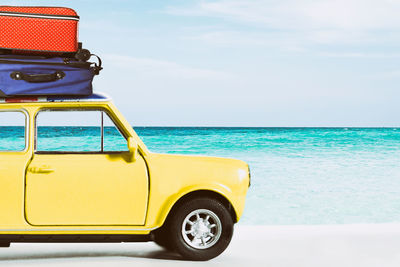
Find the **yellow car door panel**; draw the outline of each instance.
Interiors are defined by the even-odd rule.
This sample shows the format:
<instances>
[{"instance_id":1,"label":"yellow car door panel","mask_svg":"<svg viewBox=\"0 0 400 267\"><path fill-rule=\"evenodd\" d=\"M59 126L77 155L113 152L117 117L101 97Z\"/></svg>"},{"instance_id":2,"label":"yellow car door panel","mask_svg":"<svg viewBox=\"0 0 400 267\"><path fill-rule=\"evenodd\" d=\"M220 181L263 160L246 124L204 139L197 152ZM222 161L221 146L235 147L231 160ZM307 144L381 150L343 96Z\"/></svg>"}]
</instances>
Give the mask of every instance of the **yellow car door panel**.
<instances>
[{"instance_id":1,"label":"yellow car door panel","mask_svg":"<svg viewBox=\"0 0 400 267\"><path fill-rule=\"evenodd\" d=\"M44 225L144 225L146 215L148 196L148 179L147 168L143 158L139 157L133 162L126 161L129 156L127 151L113 154L95 153L65 153L35 154L27 169L25 195L25 215L28 223L39 226Z\"/></svg>"}]
</instances>

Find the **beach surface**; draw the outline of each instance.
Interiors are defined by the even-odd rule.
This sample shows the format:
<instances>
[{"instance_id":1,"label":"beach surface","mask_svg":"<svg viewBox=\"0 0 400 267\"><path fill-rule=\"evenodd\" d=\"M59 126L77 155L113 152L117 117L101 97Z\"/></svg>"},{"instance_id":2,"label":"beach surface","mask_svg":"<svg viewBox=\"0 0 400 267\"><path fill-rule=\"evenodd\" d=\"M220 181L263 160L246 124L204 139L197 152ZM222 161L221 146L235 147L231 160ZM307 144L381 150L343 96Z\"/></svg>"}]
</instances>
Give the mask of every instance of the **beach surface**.
<instances>
[{"instance_id":1,"label":"beach surface","mask_svg":"<svg viewBox=\"0 0 400 267\"><path fill-rule=\"evenodd\" d=\"M400 224L355 224L351 225L286 226L236 226L234 237L230 245L224 253L216 258L207 262L191 262L183 261L178 255L164 250L152 242L142 243L102 244L28 244L24 243L12 244L10 248L0 248L0 266L136 266L200 266L294 266L298 267L303 266L338 266L342 267L347 266L386 266L400 266Z\"/></svg>"}]
</instances>

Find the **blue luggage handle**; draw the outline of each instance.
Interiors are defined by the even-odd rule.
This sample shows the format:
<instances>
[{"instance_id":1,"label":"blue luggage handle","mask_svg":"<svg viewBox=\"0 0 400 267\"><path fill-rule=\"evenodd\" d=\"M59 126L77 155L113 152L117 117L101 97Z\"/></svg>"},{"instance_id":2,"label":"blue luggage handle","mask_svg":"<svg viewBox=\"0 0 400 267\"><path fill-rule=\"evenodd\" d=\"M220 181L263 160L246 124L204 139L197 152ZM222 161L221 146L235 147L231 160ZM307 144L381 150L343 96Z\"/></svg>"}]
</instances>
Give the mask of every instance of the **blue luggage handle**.
<instances>
[{"instance_id":1,"label":"blue luggage handle","mask_svg":"<svg viewBox=\"0 0 400 267\"><path fill-rule=\"evenodd\" d=\"M54 73L48 74L27 74L19 71L15 71L10 74L11 78L15 80L23 80L27 82L33 83L50 82L56 81L61 79L65 77L65 73L62 71L55 71Z\"/></svg>"}]
</instances>

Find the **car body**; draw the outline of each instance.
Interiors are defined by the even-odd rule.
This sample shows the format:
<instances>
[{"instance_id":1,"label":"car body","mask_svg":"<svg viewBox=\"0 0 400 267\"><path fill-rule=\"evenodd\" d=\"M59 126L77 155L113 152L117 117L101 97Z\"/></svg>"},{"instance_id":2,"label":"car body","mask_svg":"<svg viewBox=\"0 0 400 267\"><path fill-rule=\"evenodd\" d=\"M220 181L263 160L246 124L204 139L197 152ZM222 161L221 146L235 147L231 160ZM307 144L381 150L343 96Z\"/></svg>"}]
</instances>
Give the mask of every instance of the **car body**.
<instances>
[{"instance_id":1,"label":"car body","mask_svg":"<svg viewBox=\"0 0 400 267\"><path fill-rule=\"evenodd\" d=\"M218 228L217 222L221 222L223 228L226 220L214 216L222 209L220 217L229 214L232 225L240 220L244 207L247 190L250 184L250 175L248 165L240 160L211 157L151 153L128 122L116 108L109 97L102 94L95 94L88 97L44 97L10 98L0 99L0 115L16 112L23 114L25 125L25 146L18 151L0 151L0 245L6 246L13 242L121 242L154 240L159 244L171 250L176 250L186 258L196 260L206 260L216 256L222 252L230 241L231 233L227 233L225 243L216 251L211 251L214 247L201 247L211 240L216 243L212 228ZM126 151L103 152L103 146L99 152L75 151L38 151L38 146L48 139L41 139L37 123L40 114L49 111L77 112L98 111L107 115L124 138ZM206 206L200 206L196 209L201 212L186 220L189 234L185 237L183 225L172 221L187 203L202 203ZM184 232L173 237L166 233L176 226ZM216 209L208 208L208 200L212 200ZM105 132L102 125L101 132L103 145ZM195 232L198 238L195 245L189 243L195 239ZM177 242L184 247L177 250ZM189 206L186 213L193 212Z\"/></svg>"}]
</instances>

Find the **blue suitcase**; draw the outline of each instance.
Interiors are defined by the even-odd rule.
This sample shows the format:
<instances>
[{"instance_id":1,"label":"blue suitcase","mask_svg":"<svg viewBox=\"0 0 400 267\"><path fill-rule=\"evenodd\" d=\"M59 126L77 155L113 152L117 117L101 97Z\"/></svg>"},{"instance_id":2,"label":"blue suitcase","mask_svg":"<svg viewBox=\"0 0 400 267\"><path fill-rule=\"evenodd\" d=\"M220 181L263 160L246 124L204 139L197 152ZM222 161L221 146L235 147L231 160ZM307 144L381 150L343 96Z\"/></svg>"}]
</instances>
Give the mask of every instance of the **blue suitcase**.
<instances>
[{"instance_id":1,"label":"blue suitcase","mask_svg":"<svg viewBox=\"0 0 400 267\"><path fill-rule=\"evenodd\" d=\"M23 96L58 95L64 95L69 96L73 95L80 96L88 95L92 94L92 82L94 75L97 75L102 68L100 58L98 64L76 60L72 58L50 57L28 56L6 55L0 55L0 97Z\"/></svg>"}]
</instances>

